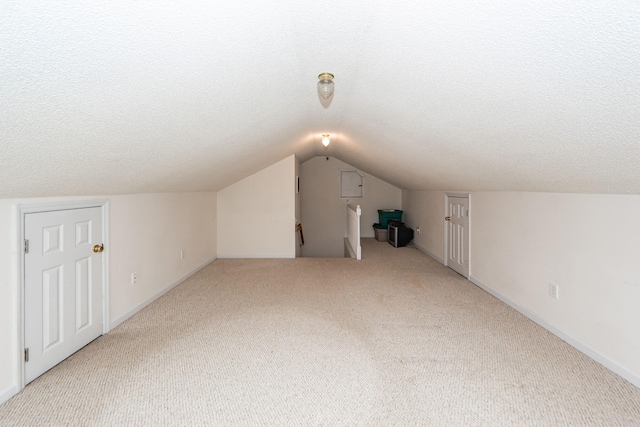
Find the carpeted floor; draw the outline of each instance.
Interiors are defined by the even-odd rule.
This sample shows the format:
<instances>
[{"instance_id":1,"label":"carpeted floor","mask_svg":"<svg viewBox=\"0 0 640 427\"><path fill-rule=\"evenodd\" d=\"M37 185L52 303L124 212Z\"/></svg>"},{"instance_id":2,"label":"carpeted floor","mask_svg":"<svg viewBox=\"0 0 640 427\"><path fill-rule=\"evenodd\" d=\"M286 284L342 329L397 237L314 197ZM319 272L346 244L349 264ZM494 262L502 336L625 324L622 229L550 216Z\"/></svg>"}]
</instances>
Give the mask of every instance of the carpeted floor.
<instances>
[{"instance_id":1,"label":"carpeted floor","mask_svg":"<svg viewBox=\"0 0 640 427\"><path fill-rule=\"evenodd\" d=\"M640 390L585 356L452 271L413 248L395 248L371 239L363 240L363 260L302 258L293 260L217 260L104 337L98 339L29 385L24 391L0 407L0 425L275 425L423 425L640 426Z\"/></svg>"}]
</instances>

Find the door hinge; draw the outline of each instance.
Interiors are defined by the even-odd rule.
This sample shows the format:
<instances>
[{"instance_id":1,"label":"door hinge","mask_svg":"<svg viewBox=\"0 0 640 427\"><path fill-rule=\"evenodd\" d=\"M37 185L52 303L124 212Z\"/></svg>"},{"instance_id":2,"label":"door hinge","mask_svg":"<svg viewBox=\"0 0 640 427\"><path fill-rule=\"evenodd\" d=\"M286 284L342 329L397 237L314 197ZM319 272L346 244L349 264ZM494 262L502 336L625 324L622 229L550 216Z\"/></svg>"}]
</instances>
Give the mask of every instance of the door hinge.
<instances>
[{"instance_id":1,"label":"door hinge","mask_svg":"<svg viewBox=\"0 0 640 427\"><path fill-rule=\"evenodd\" d=\"M25 362L29 362L29 348L25 348L24 351L24 360Z\"/></svg>"},{"instance_id":2,"label":"door hinge","mask_svg":"<svg viewBox=\"0 0 640 427\"><path fill-rule=\"evenodd\" d=\"M28 254L29 252L29 240L27 239L25 239L24 244L24 250L25 254Z\"/></svg>"}]
</instances>

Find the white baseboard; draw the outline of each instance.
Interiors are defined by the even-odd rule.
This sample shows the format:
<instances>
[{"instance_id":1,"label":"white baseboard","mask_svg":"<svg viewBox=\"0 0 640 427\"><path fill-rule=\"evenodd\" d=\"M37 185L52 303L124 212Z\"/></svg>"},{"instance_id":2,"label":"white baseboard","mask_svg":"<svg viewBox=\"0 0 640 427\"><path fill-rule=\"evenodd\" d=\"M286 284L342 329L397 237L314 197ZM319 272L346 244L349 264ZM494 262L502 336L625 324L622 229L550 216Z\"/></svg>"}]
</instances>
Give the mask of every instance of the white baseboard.
<instances>
[{"instance_id":1,"label":"white baseboard","mask_svg":"<svg viewBox=\"0 0 640 427\"><path fill-rule=\"evenodd\" d=\"M594 349L544 320L536 314L505 297L490 287L474 277L469 277L470 281L525 316L578 350L639 388L640 388L640 376L630 371L626 368Z\"/></svg>"},{"instance_id":2,"label":"white baseboard","mask_svg":"<svg viewBox=\"0 0 640 427\"><path fill-rule=\"evenodd\" d=\"M14 396L19 393L20 390L18 385L14 385L1 392L0 393L0 405L4 404L6 402Z\"/></svg>"},{"instance_id":3,"label":"white baseboard","mask_svg":"<svg viewBox=\"0 0 640 427\"><path fill-rule=\"evenodd\" d=\"M616 362L579 340L549 323L533 312L517 304L499 293L473 276L469 276L469 280L476 285L522 314L523 315L586 355L615 373L640 389L640 375L633 372ZM444 264L444 260L420 245L412 241L412 245L425 254Z\"/></svg>"},{"instance_id":4,"label":"white baseboard","mask_svg":"<svg viewBox=\"0 0 640 427\"><path fill-rule=\"evenodd\" d=\"M413 242L412 245L422 252L433 258L442 264L444 264L444 260L435 254L425 248L424 247Z\"/></svg>"},{"instance_id":5,"label":"white baseboard","mask_svg":"<svg viewBox=\"0 0 640 427\"><path fill-rule=\"evenodd\" d=\"M210 259L178 279L165 288L155 294L151 297L136 306L110 323L110 331L112 330L147 306L193 275L217 259L215 256L214 258Z\"/></svg>"},{"instance_id":6,"label":"white baseboard","mask_svg":"<svg viewBox=\"0 0 640 427\"><path fill-rule=\"evenodd\" d=\"M151 303L163 295L206 266L218 258L214 257L195 268L195 269L184 275L168 286L150 298L140 304L139 304L117 319L110 323L110 330L112 330ZM20 392L20 388L17 384L8 388L0 393L0 406Z\"/></svg>"}]
</instances>

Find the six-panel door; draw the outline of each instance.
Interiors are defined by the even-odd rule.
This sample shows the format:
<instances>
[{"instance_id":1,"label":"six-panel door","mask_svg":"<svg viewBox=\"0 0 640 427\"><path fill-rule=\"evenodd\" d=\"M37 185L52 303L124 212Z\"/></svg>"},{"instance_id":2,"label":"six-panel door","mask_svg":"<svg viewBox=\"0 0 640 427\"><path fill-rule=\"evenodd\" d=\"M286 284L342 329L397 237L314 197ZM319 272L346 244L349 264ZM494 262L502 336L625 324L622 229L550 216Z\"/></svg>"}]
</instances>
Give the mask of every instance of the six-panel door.
<instances>
[{"instance_id":1,"label":"six-panel door","mask_svg":"<svg viewBox=\"0 0 640 427\"><path fill-rule=\"evenodd\" d=\"M466 197L459 197L449 196L448 199L448 244L447 265L454 270L464 276L468 278L469 270L469 237L468 233L469 223L469 199Z\"/></svg>"},{"instance_id":2,"label":"six-panel door","mask_svg":"<svg viewBox=\"0 0 640 427\"><path fill-rule=\"evenodd\" d=\"M102 334L103 307L102 284L103 252L94 252L93 247L103 243L101 207L25 214L25 238L29 243L29 252L25 254L25 346L29 351L29 361L25 363L25 378L27 384Z\"/></svg>"}]
</instances>

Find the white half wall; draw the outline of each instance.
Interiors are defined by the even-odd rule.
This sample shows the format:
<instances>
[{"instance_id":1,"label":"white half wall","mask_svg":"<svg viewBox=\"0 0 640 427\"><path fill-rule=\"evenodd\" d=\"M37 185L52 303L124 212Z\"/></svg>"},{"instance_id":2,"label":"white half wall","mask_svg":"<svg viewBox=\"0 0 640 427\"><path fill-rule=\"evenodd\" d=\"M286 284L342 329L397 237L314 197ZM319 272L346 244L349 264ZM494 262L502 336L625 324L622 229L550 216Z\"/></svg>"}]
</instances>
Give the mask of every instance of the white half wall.
<instances>
[{"instance_id":1,"label":"white half wall","mask_svg":"<svg viewBox=\"0 0 640 427\"><path fill-rule=\"evenodd\" d=\"M219 191L217 195L218 245L218 258L295 258L296 254L295 182L296 172L296 157L292 155L258 172Z\"/></svg>"},{"instance_id":2,"label":"white half wall","mask_svg":"<svg viewBox=\"0 0 640 427\"><path fill-rule=\"evenodd\" d=\"M302 248L302 257L344 257L344 239L346 235L347 213L347 204L360 205L362 210L361 223L361 237L374 237L373 224L378 222L378 209L401 209L402 199L402 191L398 188L369 174L362 172L364 176L364 190L362 198L345 199L340 197L340 170L355 170L355 167L332 157L317 156L301 164L300 172L301 182L301 208L302 222L305 239L305 244Z\"/></svg>"},{"instance_id":3,"label":"white half wall","mask_svg":"<svg viewBox=\"0 0 640 427\"><path fill-rule=\"evenodd\" d=\"M0 199L0 404L19 391L20 375L18 371L20 324L18 317L20 290L20 275L18 269L18 257L23 255L16 250L17 237L17 204L54 203L82 200L108 199L110 227L109 245L110 315L111 325L119 323L187 276L216 257L216 192L199 193L173 193L86 197L33 199ZM137 272L137 282L134 286L129 283L131 272ZM185 249L185 259L180 259L180 249Z\"/></svg>"},{"instance_id":4,"label":"white half wall","mask_svg":"<svg viewBox=\"0 0 640 427\"><path fill-rule=\"evenodd\" d=\"M640 387L640 309L640 276L638 272L640 231L640 196L505 192L471 192L470 227L471 236L470 251L471 280L478 283L589 355ZM409 225L420 226L423 231L415 241L430 253L443 255L444 249L444 192L423 192L407 191L404 197L404 205ZM549 282L559 286L559 299L554 299L548 296Z\"/></svg>"}]
</instances>

